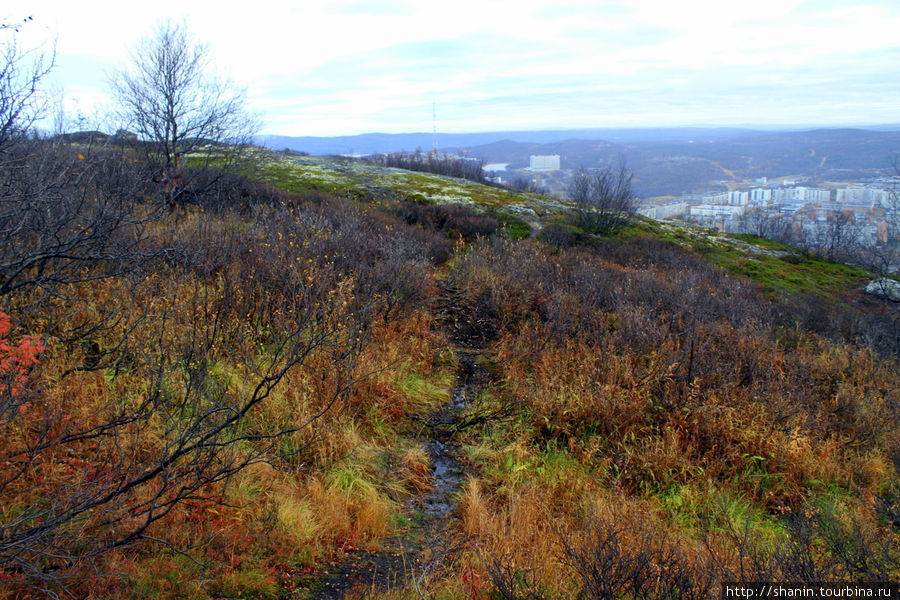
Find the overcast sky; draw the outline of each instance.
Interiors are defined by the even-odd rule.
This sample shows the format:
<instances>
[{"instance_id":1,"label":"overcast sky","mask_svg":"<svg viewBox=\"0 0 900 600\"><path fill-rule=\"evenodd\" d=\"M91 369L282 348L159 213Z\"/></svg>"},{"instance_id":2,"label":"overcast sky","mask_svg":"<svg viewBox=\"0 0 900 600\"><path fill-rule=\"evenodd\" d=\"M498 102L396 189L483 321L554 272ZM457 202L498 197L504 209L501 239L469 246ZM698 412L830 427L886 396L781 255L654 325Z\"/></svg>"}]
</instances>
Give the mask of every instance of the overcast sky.
<instances>
[{"instance_id":1,"label":"overcast sky","mask_svg":"<svg viewBox=\"0 0 900 600\"><path fill-rule=\"evenodd\" d=\"M35 20L19 33L26 43L55 38L58 58L52 85L63 94L70 117L80 111L91 119L109 103L105 83L109 71L124 64L136 41L166 19L186 23L192 38L208 44L212 65L246 91L250 105L263 119L262 133L289 135L338 135L371 132L415 132L432 130L432 104L436 103L438 130L448 132L635 126L771 124L849 125L900 123L900 0L543 0L407 0L299 0L290 3L261 0L237 3L197 1L117 2L30 0L25 7L0 9L0 17L10 21L30 14Z\"/></svg>"}]
</instances>

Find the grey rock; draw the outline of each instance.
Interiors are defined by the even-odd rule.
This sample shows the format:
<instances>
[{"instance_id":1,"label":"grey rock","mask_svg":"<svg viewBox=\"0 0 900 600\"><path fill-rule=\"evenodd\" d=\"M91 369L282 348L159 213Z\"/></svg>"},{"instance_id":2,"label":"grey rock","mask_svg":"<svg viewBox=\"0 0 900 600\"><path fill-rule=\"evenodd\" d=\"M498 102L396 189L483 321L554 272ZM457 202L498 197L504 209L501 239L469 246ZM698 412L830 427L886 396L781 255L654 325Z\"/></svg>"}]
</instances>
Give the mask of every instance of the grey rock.
<instances>
[{"instance_id":1,"label":"grey rock","mask_svg":"<svg viewBox=\"0 0 900 600\"><path fill-rule=\"evenodd\" d=\"M865 288L866 293L877 296L886 298L892 301L900 302L900 281L888 278L880 278L872 281Z\"/></svg>"}]
</instances>

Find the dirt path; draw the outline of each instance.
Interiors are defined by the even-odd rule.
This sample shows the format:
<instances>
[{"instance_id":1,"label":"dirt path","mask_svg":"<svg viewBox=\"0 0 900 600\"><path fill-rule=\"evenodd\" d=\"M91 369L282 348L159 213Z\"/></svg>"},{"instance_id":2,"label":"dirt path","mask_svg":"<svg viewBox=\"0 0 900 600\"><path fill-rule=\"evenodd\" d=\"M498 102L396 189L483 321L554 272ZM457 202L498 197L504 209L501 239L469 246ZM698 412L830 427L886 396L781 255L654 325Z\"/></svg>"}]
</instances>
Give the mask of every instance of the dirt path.
<instances>
[{"instance_id":1,"label":"dirt path","mask_svg":"<svg viewBox=\"0 0 900 600\"><path fill-rule=\"evenodd\" d=\"M478 352L455 343L459 361L456 378L450 401L429 416L418 439L430 458L432 489L424 494L410 499L404 508L406 514L422 516L410 529L400 536L386 540L383 552L355 552L325 579L324 587L314 596L314 600L340 600L352 592L363 597L366 591L401 589L434 570L438 564L449 552L446 531L454 517L458 494L464 478L460 447L454 438L462 426L461 415L469 402L474 400L482 384L482 377L475 377Z\"/></svg>"},{"instance_id":2,"label":"dirt path","mask_svg":"<svg viewBox=\"0 0 900 600\"><path fill-rule=\"evenodd\" d=\"M426 419L417 439L430 458L432 489L426 493L410 499L404 507L405 514L421 517L400 536L385 541L383 552L355 552L325 579L324 587L314 596L314 600L341 600L352 592L357 597L366 597L366 592L402 589L411 584L417 584L424 576L433 574L454 551L448 545L452 536L447 534L453 522L458 497L464 478L460 444L456 440L457 433L485 416L463 423L462 416L468 406L491 381L487 371L479 364L479 360L496 332L496 324L491 314L485 314L467 301L465 295L445 281L437 304L443 327L458 357L456 378L449 401Z\"/></svg>"}]
</instances>

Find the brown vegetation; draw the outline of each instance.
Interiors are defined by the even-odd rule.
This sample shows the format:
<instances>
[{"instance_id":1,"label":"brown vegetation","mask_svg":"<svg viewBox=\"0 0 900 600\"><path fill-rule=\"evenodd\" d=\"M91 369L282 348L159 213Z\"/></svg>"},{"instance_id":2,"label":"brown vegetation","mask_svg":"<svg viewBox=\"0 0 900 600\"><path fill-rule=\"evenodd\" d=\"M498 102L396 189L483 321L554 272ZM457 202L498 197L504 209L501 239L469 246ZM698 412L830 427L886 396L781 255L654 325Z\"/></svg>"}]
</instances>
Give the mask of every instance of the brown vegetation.
<instances>
[{"instance_id":1,"label":"brown vegetation","mask_svg":"<svg viewBox=\"0 0 900 600\"><path fill-rule=\"evenodd\" d=\"M498 381L492 401L517 407L517 425L487 426L471 437L473 462L479 469L466 488L461 515L465 533L482 549L479 560L503 598L568 597L577 592L589 598L707 597L718 594L720 581L872 581L896 578L899 566L896 520L900 401L897 362L845 340L828 340L798 328L782 305L762 301L749 284L722 275L671 245L618 241L614 246L552 254L534 244L487 244L461 258L450 277L469 300L470 320L489 315L495 326L489 355Z\"/></svg>"}]
</instances>

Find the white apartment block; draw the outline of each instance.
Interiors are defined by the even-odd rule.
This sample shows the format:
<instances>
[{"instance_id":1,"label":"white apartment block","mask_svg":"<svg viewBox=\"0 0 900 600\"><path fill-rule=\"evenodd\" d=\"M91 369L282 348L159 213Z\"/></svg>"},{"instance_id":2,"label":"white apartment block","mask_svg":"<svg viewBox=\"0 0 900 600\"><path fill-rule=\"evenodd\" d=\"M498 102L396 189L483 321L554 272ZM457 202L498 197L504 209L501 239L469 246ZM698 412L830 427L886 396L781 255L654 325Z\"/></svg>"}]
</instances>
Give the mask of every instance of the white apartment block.
<instances>
[{"instance_id":1,"label":"white apartment block","mask_svg":"<svg viewBox=\"0 0 900 600\"><path fill-rule=\"evenodd\" d=\"M794 202L819 204L831 202L831 190L816 188L810 188L799 186L794 188L793 189L793 198Z\"/></svg>"},{"instance_id":2,"label":"white apartment block","mask_svg":"<svg viewBox=\"0 0 900 600\"><path fill-rule=\"evenodd\" d=\"M534 171L554 171L560 169L560 155L530 155L529 168Z\"/></svg>"},{"instance_id":3,"label":"white apartment block","mask_svg":"<svg viewBox=\"0 0 900 600\"><path fill-rule=\"evenodd\" d=\"M748 191L741 191L733 190L731 191L707 195L703 196L702 200L704 204L711 205L721 205L744 206L750 204L751 193Z\"/></svg>"},{"instance_id":4,"label":"white apartment block","mask_svg":"<svg viewBox=\"0 0 900 600\"><path fill-rule=\"evenodd\" d=\"M751 203L756 204L768 204L772 202L772 189L756 188L750 191L750 199Z\"/></svg>"},{"instance_id":5,"label":"white apartment block","mask_svg":"<svg viewBox=\"0 0 900 600\"><path fill-rule=\"evenodd\" d=\"M768 203L781 204L785 203L798 204L819 204L831 202L832 190L799 186L797 187L781 187L770 189L757 188L750 191L750 198L754 204L764 204Z\"/></svg>"},{"instance_id":6,"label":"white apartment block","mask_svg":"<svg viewBox=\"0 0 900 600\"><path fill-rule=\"evenodd\" d=\"M687 202L676 202L652 206L642 206L636 211L640 214L649 218L658 219L668 219L683 215L688 212L688 206Z\"/></svg>"},{"instance_id":7,"label":"white apartment block","mask_svg":"<svg viewBox=\"0 0 900 600\"><path fill-rule=\"evenodd\" d=\"M869 208L878 205L885 206L891 199L891 195L889 191L884 189L861 187L851 187L837 190L836 203L850 207L855 206Z\"/></svg>"},{"instance_id":8,"label":"white apartment block","mask_svg":"<svg viewBox=\"0 0 900 600\"><path fill-rule=\"evenodd\" d=\"M702 204L690 207L690 216L699 219L726 219L739 217L745 213L745 206L735 205L718 205Z\"/></svg>"},{"instance_id":9,"label":"white apartment block","mask_svg":"<svg viewBox=\"0 0 900 600\"><path fill-rule=\"evenodd\" d=\"M746 206L749 202L750 195L748 191L730 191L728 194L728 204L735 206Z\"/></svg>"}]
</instances>

